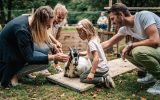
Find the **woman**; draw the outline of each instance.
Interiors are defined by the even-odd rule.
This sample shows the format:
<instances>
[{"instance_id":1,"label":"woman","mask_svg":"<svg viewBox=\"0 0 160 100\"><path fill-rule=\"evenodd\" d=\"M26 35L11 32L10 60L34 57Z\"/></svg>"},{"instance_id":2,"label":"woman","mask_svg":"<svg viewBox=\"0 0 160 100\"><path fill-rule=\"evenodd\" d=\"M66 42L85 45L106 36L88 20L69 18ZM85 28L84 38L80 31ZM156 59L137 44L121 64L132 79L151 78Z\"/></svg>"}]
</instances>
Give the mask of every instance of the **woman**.
<instances>
[{"instance_id":1,"label":"woman","mask_svg":"<svg viewBox=\"0 0 160 100\"><path fill-rule=\"evenodd\" d=\"M51 27L53 23L53 10L51 7L47 6L43 6L39 8L38 8L35 13L31 16L21 16L14 19L9 22L4 28L0 34L0 76L1 86L4 87L8 87L11 85L8 83L12 82L11 78L12 79L14 75L16 75L22 68L26 68L24 66L26 63L31 64L46 64L50 61L55 60L59 61L64 62L68 60L68 56L59 53L54 55L44 55L46 54L38 55L33 55L33 42L37 43L37 45L42 47L44 43L44 42L49 40L49 37L47 33L47 29Z\"/></svg>"},{"instance_id":2,"label":"woman","mask_svg":"<svg viewBox=\"0 0 160 100\"><path fill-rule=\"evenodd\" d=\"M52 52L52 54L58 53L62 53L62 44L56 39L60 36L60 32L62 28L62 27L65 23L64 22L66 17L68 13L68 11L65 6L65 5L58 3L54 8L53 12L54 16L53 21L53 25L48 31L49 36L50 38L50 42L49 42L46 44L45 45L43 48L38 47L37 44L34 44L34 54L37 53L44 53L49 54L47 53ZM28 75L28 77L32 78L36 78L36 75L41 74L47 76L48 76L52 74L47 70L49 69L44 69L46 70L43 70L36 72L33 73ZM59 64L58 65L58 61L53 61L55 62L50 65L55 68L55 69L58 73L63 72L63 70Z\"/></svg>"}]
</instances>

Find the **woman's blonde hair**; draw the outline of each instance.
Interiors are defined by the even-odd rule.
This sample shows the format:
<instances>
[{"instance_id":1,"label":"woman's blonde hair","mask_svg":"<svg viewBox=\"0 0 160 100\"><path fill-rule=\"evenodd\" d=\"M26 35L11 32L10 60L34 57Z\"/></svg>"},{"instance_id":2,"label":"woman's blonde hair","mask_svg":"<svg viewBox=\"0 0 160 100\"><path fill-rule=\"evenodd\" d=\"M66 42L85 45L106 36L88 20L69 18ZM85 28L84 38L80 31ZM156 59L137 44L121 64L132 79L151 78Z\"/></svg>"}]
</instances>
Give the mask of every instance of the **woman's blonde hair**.
<instances>
[{"instance_id":1,"label":"woman's blonde hair","mask_svg":"<svg viewBox=\"0 0 160 100\"><path fill-rule=\"evenodd\" d=\"M56 13L60 13L62 16L66 16L68 14L68 10L66 9L65 5L64 5L60 3L58 3L54 8L53 12L55 16L56 15L58 14Z\"/></svg>"},{"instance_id":2,"label":"woman's blonde hair","mask_svg":"<svg viewBox=\"0 0 160 100\"><path fill-rule=\"evenodd\" d=\"M77 25L76 28L76 29L81 30L81 29L84 30L87 36L87 39L90 40L91 38L96 36L96 32L92 23L90 23L92 22L87 19L82 19L84 20L80 20Z\"/></svg>"},{"instance_id":3,"label":"woman's blonde hair","mask_svg":"<svg viewBox=\"0 0 160 100\"><path fill-rule=\"evenodd\" d=\"M40 46L42 46L46 40L47 42L49 38L49 37L47 33L47 27L48 29L47 22L50 21L53 17L53 9L51 7L47 6L42 6L38 8L33 15L32 23L31 24L31 28L33 40L35 42Z\"/></svg>"}]
</instances>

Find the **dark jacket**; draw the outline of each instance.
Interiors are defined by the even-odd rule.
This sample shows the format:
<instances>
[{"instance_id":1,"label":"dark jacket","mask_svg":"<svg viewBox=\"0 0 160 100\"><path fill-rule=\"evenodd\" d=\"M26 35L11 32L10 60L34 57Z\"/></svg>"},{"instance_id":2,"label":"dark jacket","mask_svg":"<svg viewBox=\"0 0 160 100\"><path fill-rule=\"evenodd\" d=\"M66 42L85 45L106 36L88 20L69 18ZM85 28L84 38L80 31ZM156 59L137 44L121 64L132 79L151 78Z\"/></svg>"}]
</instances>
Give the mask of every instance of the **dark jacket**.
<instances>
[{"instance_id":1,"label":"dark jacket","mask_svg":"<svg viewBox=\"0 0 160 100\"><path fill-rule=\"evenodd\" d=\"M8 23L6 25L3 29L1 33L0 34L0 80L3 75L4 71L6 71L6 73L12 73L7 70L10 69L13 67L18 69L11 74L17 73L17 71L21 69L24 65L25 63L36 64L47 64L48 62L48 55L42 56L33 56L33 47L32 34L30 29L28 20L28 16L21 16L12 20ZM4 69L8 67L9 68L5 70ZM5 67L6 65L7 67Z\"/></svg>"},{"instance_id":2,"label":"dark jacket","mask_svg":"<svg viewBox=\"0 0 160 100\"><path fill-rule=\"evenodd\" d=\"M34 64L41 64L48 63L48 55L44 56L40 56L36 57L33 56L33 43L31 33L31 29L30 31L28 20L28 16L21 16L19 17L18 17L9 22L4 28L0 34L0 61L7 63L26 63L26 62Z\"/></svg>"}]
</instances>

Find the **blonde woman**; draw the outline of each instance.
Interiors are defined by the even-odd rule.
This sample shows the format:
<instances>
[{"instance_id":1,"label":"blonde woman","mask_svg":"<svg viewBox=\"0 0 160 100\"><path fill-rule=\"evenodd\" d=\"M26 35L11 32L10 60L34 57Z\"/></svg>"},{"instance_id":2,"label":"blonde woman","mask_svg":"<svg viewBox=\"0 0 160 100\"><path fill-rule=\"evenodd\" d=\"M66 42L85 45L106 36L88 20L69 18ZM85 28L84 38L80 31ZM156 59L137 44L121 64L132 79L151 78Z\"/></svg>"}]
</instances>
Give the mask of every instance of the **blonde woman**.
<instances>
[{"instance_id":1,"label":"blonde woman","mask_svg":"<svg viewBox=\"0 0 160 100\"><path fill-rule=\"evenodd\" d=\"M68 56L60 53L53 55L49 54L33 55L33 42L37 43L37 45L43 47L44 42L49 40L49 37L47 33L47 29L51 27L53 23L53 10L51 7L47 6L42 6L37 9L35 13L31 16L20 16L14 19L7 23L5 27L3 29L0 35L0 78L1 86L5 88L11 86L10 83L14 82L16 79L16 75L29 74L27 73L43 69L45 68L39 68L39 66L35 66L35 67L32 66L28 67L23 65L28 64L48 64L49 61L55 60L59 61L64 62L68 60ZM24 69L28 68L27 69L27 70Z\"/></svg>"},{"instance_id":2,"label":"blonde woman","mask_svg":"<svg viewBox=\"0 0 160 100\"><path fill-rule=\"evenodd\" d=\"M106 59L105 54L101 45L99 39L96 35L96 33L93 25L88 19L84 19L80 21L79 21L76 28L80 38L83 40L87 40L88 42L88 47L87 52L88 52L87 54L92 61L91 60L92 64L92 65L91 69L86 71L80 75L80 81L86 83L99 84L103 84L108 88L115 87L114 81L112 79L108 73L109 68L108 68L107 64L107 60Z\"/></svg>"},{"instance_id":3,"label":"blonde woman","mask_svg":"<svg viewBox=\"0 0 160 100\"><path fill-rule=\"evenodd\" d=\"M64 24L65 19L68 13L67 9L66 8L63 4L58 3L54 8L53 13L54 17L53 18L53 26L48 30L50 41L45 44L45 46L40 48L40 47L37 46L37 44L34 44L34 52L37 53L37 54L42 52L48 54L48 52L51 52L53 54L58 53L62 53L62 45L57 39L59 38L61 29L62 29L62 27ZM31 78L35 78L37 76L35 75L42 74L47 76L52 74L47 70L49 69L47 69L27 75ZM58 61L53 61L55 62L50 65L53 66L56 70L58 72L63 72L63 70L59 64L58 65Z\"/></svg>"}]
</instances>

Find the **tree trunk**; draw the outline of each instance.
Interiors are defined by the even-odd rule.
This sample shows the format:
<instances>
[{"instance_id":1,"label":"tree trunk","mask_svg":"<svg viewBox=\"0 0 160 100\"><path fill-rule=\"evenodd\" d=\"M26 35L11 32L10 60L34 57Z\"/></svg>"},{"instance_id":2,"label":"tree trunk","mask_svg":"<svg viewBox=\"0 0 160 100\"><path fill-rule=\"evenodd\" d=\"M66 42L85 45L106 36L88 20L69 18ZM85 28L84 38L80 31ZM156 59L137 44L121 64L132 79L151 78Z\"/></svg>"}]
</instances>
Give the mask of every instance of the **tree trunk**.
<instances>
[{"instance_id":1,"label":"tree trunk","mask_svg":"<svg viewBox=\"0 0 160 100\"><path fill-rule=\"evenodd\" d=\"M0 23L3 28L5 25L6 19L5 19L4 6L4 2L1 0L0 1Z\"/></svg>"},{"instance_id":2,"label":"tree trunk","mask_svg":"<svg viewBox=\"0 0 160 100\"><path fill-rule=\"evenodd\" d=\"M11 16L12 2L12 0L8 0L8 13L7 22L11 20L12 19Z\"/></svg>"}]
</instances>

